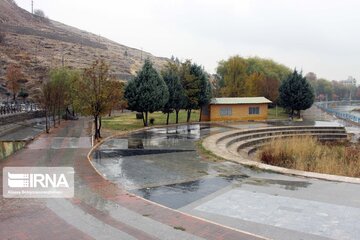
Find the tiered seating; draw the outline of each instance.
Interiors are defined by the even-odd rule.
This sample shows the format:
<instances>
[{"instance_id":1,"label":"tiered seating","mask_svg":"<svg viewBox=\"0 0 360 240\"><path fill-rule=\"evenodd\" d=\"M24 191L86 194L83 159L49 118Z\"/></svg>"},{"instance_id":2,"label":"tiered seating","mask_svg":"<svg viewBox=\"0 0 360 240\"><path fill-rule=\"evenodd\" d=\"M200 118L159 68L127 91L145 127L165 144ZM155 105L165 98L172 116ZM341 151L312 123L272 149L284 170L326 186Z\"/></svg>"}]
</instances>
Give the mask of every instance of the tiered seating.
<instances>
[{"instance_id":1,"label":"tiered seating","mask_svg":"<svg viewBox=\"0 0 360 240\"><path fill-rule=\"evenodd\" d=\"M275 138L286 138L296 136L312 136L316 137L321 140L325 140L329 141L336 140L347 139L347 135L344 127L328 127L306 126L287 126L285 127L277 127L257 128L245 130L237 130L223 133L211 136L215 142L217 148L223 152L230 152L233 156L246 157L251 153L253 153L258 147L263 145Z\"/></svg>"}]
</instances>

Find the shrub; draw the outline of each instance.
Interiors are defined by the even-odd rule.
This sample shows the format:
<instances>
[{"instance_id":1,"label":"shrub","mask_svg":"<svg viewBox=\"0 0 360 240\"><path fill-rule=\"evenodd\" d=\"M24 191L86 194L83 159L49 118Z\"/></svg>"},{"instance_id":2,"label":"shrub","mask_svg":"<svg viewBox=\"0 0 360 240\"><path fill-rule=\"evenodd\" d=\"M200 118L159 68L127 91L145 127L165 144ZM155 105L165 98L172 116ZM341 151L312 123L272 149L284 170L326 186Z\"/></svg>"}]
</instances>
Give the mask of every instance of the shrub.
<instances>
[{"instance_id":1,"label":"shrub","mask_svg":"<svg viewBox=\"0 0 360 240\"><path fill-rule=\"evenodd\" d=\"M49 22L49 18L45 15L44 11L40 9L35 9L34 11L34 15L38 16L39 18L40 16L41 21L48 23Z\"/></svg>"},{"instance_id":2,"label":"shrub","mask_svg":"<svg viewBox=\"0 0 360 240\"><path fill-rule=\"evenodd\" d=\"M150 119L150 124L153 125L154 125L155 119L153 118Z\"/></svg>"},{"instance_id":3,"label":"shrub","mask_svg":"<svg viewBox=\"0 0 360 240\"><path fill-rule=\"evenodd\" d=\"M143 119L143 114L141 113L136 113L136 119Z\"/></svg>"},{"instance_id":4,"label":"shrub","mask_svg":"<svg viewBox=\"0 0 360 240\"><path fill-rule=\"evenodd\" d=\"M46 17L46 16L43 10L39 9L35 9L34 11L34 15L44 18Z\"/></svg>"}]
</instances>

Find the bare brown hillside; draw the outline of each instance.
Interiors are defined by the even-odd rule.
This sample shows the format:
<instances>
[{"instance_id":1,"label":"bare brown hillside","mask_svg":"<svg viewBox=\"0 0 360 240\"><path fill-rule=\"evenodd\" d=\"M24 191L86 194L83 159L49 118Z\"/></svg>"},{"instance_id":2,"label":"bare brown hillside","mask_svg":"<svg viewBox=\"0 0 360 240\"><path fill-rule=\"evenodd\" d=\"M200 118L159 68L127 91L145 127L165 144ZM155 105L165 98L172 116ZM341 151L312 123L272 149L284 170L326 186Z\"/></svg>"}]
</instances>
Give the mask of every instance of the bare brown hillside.
<instances>
[{"instance_id":1,"label":"bare brown hillside","mask_svg":"<svg viewBox=\"0 0 360 240\"><path fill-rule=\"evenodd\" d=\"M156 67L160 68L166 63L167 59L153 56L149 53L122 45L97 35L68 26L58 22L36 16L20 8L11 0L0 0L0 32L5 33L5 39L3 43L0 43L0 99L4 97L7 90L5 78L7 66L11 63L15 63L21 66L24 75L23 84L25 89L31 93L35 89L47 78L48 73L51 68L59 67L63 65L75 68L83 68L89 66L96 58L103 58L110 64L112 73L119 79L123 80L127 80L131 78L141 66L144 59L149 58L153 61Z\"/></svg>"}]
</instances>

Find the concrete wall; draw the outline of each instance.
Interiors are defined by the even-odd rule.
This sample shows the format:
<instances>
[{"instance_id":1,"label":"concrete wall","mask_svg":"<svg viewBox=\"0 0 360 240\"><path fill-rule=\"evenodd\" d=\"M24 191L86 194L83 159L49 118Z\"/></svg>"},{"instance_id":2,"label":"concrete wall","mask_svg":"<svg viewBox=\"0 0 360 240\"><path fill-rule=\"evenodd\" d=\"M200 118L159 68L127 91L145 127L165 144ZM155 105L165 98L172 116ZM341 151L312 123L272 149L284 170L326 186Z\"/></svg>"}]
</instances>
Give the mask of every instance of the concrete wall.
<instances>
[{"instance_id":1,"label":"concrete wall","mask_svg":"<svg viewBox=\"0 0 360 240\"><path fill-rule=\"evenodd\" d=\"M0 126L3 125L14 123L30 119L36 118L40 118L45 117L45 112L41 111L37 111L33 112L19 113L7 115L0 115Z\"/></svg>"},{"instance_id":2,"label":"concrete wall","mask_svg":"<svg viewBox=\"0 0 360 240\"><path fill-rule=\"evenodd\" d=\"M17 151L23 148L26 144L26 142L24 141L0 141L0 160L4 159Z\"/></svg>"},{"instance_id":3,"label":"concrete wall","mask_svg":"<svg viewBox=\"0 0 360 240\"><path fill-rule=\"evenodd\" d=\"M204 113L202 116L202 120L205 121L208 119L211 121L244 121L255 120L253 121L260 120L266 120L268 116L268 104L231 104L227 105L217 104L211 104L210 107L209 115L207 117ZM232 112L231 116L221 116L220 113L220 109L226 107L231 108ZM249 107L259 107L259 114L249 114Z\"/></svg>"},{"instance_id":4,"label":"concrete wall","mask_svg":"<svg viewBox=\"0 0 360 240\"><path fill-rule=\"evenodd\" d=\"M210 106L208 105L204 106L203 105L201 112L201 121L210 121Z\"/></svg>"}]
</instances>

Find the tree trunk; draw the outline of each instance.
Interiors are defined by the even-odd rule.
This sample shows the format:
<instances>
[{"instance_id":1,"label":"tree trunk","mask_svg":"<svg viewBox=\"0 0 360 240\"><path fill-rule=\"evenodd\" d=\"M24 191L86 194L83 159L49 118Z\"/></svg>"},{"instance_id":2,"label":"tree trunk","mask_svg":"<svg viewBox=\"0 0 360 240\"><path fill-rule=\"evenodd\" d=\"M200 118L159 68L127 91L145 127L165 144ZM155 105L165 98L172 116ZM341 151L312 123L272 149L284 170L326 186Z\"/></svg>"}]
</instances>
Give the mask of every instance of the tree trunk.
<instances>
[{"instance_id":1,"label":"tree trunk","mask_svg":"<svg viewBox=\"0 0 360 240\"><path fill-rule=\"evenodd\" d=\"M95 130L95 137L94 135L95 139L98 139L99 138L98 133L98 116L94 116Z\"/></svg>"},{"instance_id":2,"label":"tree trunk","mask_svg":"<svg viewBox=\"0 0 360 240\"><path fill-rule=\"evenodd\" d=\"M176 124L178 124L178 121L179 117L178 119L179 113L180 110L176 110Z\"/></svg>"},{"instance_id":3,"label":"tree trunk","mask_svg":"<svg viewBox=\"0 0 360 240\"><path fill-rule=\"evenodd\" d=\"M68 120L69 118L68 117L69 109L67 105L65 112L65 119Z\"/></svg>"},{"instance_id":4,"label":"tree trunk","mask_svg":"<svg viewBox=\"0 0 360 240\"><path fill-rule=\"evenodd\" d=\"M98 137L101 138L101 132L102 122L102 118L100 115L99 117L98 132Z\"/></svg>"},{"instance_id":5,"label":"tree trunk","mask_svg":"<svg viewBox=\"0 0 360 240\"><path fill-rule=\"evenodd\" d=\"M148 113L146 110L145 115L145 125L147 128L148 124Z\"/></svg>"},{"instance_id":6,"label":"tree trunk","mask_svg":"<svg viewBox=\"0 0 360 240\"><path fill-rule=\"evenodd\" d=\"M56 126L56 113L54 108L52 115L53 119L53 123L55 129Z\"/></svg>"},{"instance_id":7,"label":"tree trunk","mask_svg":"<svg viewBox=\"0 0 360 240\"><path fill-rule=\"evenodd\" d=\"M143 125L146 126L145 117L144 112L142 112L142 115Z\"/></svg>"},{"instance_id":8,"label":"tree trunk","mask_svg":"<svg viewBox=\"0 0 360 240\"><path fill-rule=\"evenodd\" d=\"M294 109L292 109L291 112L291 119L293 119L294 113Z\"/></svg>"},{"instance_id":9,"label":"tree trunk","mask_svg":"<svg viewBox=\"0 0 360 240\"><path fill-rule=\"evenodd\" d=\"M60 125L61 119L61 110L59 106L58 111L58 125Z\"/></svg>"},{"instance_id":10,"label":"tree trunk","mask_svg":"<svg viewBox=\"0 0 360 240\"><path fill-rule=\"evenodd\" d=\"M187 110L187 122L189 123L190 122L191 114L192 109L188 109L190 110Z\"/></svg>"},{"instance_id":11,"label":"tree trunk","mask_svg":"<svg viewBox=\"0 0 360 240\"><path fill-rule=\"evenodd\" d=\"M199 118L199 122L201 122L202 118L202 107L200 107L200 113Z\"/></svg>"},{"instance_id":12,"label":"tree trunk","mask_svg":"<svg viewBox=\"0 0 360 240\"><path fill-rule=\"evenodd\" d=\"M111 117L112 109L110 109L108 115L108 117Z\"/></svg>"},{"instance_id":13,"label":"tree trunk","mask_svg":"<svg viewBox=\"0 0 360 240\"><path fill-rule=\"evenodd\" d=\"M169 117L170 113L167 113L167 118L166 125L170 124L169 123Z\"/></svg>"},{"instance_id":14,"label":"tree trunk","mask_svg":"<svg viewBox=\"0 0 360 240\"><path fill-rule=\"evenodd\" d=\"M46 133L49 133L49 129L48 116L48 111L49 110L45 109L45 117L46 129Z\"/></svg>"}]
</instances>

